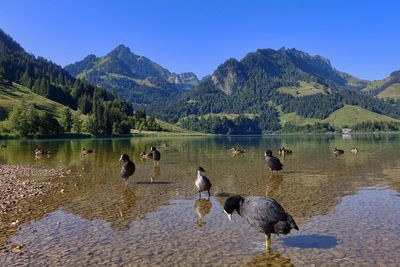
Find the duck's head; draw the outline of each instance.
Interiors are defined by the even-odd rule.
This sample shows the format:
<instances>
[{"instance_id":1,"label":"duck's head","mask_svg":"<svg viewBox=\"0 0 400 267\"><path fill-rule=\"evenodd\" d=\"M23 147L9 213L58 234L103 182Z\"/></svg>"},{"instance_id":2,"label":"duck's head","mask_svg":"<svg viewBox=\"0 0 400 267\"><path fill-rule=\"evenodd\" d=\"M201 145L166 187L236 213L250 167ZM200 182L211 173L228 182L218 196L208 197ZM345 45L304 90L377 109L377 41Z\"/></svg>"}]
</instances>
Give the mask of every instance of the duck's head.
<instances>
[{"instance_id":1,"label":"duck's head","mask_svg":"<svg viewBox=\"0 0 400 267\"><path fill-rule=\"evenodd\" d=\"M202 172L206 172L202 167L198 167L197 170L198 171Z\"/></svg>"},{"instance_id":2,"label":"duck's head","mask_svg":"<svg viewBox=\"0 0 400 267\"><path fill-rule=\"evenodd\" d=\"M224 206L224 211L228 217L229 220L232 220L232 215L235 209L240 215L240 203L244 201L243 197L242 197L239 195L235 195L230 197L225 201Z\"/></svg>"},{"instance_id":3,"label":"duck's head","mask_svg":"<svg viewBox=\"0 0 400 267\"><path fill-rule=\"evenodd\" d=\"M265 151L265 156L272 156L272 151L268 149L268 150Z\"/></svg>"},{"instance_id":4,"label":"duck's head","mask_svg":"<svg viewBox=\"0 0 400 267\"><path fill-rule=\"evenodd\" d=\"M123 154L122 156L121 154L119 161L122 161L120 160L125 161L129 161L129 156L127 154Z\"/></svg>"},{"instance_id":5,"label":"duck's head","mask_svg":"<svg viewBox=\"0 0 400 267\"><path fill-rule=\"evenodd\" d=\"M156 148L152 146L150 149L152 150L150 151L155 151L156 149Z\"/></svg>"}]
</instances>

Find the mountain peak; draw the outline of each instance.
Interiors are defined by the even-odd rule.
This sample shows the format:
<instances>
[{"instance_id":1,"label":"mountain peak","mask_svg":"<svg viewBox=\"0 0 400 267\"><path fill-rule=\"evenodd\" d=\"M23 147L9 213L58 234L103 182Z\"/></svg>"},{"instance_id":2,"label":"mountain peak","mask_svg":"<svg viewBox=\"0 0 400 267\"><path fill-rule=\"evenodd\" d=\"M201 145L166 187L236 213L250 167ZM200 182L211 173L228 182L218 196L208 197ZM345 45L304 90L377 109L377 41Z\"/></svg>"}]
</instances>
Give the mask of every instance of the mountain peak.
<instances>
[{"instance_id":1,"label":"mountain peak","mask_svg":"<svg viewBox=\"0 0 400 267\"><path fill-rule=\"evenodd\" d=\"M112 51L124 51L131 52L130 48L124 45L124 44L120 44Z\"/></svg>"},{"instance_id":2,"label":"mountain peak","mask_svg":"<svg viewBox=\"0 0 400 267\"><path fill-rule=\"evenodd\" d=\"M137 57L136 55L131 52L130 48L124 45L125 44L120 44L110 52L106 55L108 56L112 56L120 58L125 58L130 57L132 56Z\"/></svg>"}]
</instances>

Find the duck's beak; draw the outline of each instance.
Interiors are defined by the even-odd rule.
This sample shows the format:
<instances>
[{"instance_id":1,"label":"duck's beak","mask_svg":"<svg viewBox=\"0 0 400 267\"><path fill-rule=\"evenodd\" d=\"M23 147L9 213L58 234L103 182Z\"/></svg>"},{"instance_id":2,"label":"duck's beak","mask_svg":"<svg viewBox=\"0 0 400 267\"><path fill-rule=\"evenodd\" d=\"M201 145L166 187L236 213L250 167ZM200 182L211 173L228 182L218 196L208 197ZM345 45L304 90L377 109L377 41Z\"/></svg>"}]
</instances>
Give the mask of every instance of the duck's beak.
<instances>
[{"instance_id":1,"label":"duck's beak","mask_svg":"<svg viewBox=\"0 0 400 267\"><path fill-rule=\"evenodd\" d=\"M232 214L228 214L224 209L224 211L230 221L232 221Z\"/></svg>"},{"instance_id":2,"label":"duck's beak","mask_svg":"<svg viewBox=\"0 0 400 267\"><path fill-rule=\"evenodd\" d=\"M120 162L122 159L122 155L119 160Z\"/></svg>"}]
</instances>

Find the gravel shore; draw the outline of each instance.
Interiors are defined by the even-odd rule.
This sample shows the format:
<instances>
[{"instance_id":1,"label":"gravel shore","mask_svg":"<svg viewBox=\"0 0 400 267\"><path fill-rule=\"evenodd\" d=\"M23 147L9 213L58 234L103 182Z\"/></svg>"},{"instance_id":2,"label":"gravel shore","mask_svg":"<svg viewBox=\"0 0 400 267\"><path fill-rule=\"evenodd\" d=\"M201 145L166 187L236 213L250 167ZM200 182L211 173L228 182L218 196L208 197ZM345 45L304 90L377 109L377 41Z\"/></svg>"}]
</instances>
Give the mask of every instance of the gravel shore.
<instances>
[{"instance_id":1,"label":"gravel shore","mask_svg":"<svg viewBox=\"0 0 400 267\"><path fill-rule=\"evenodd\" d=\"M60 177L65 177L66 174L70 174L70 170L66 171L57 169L40 169L32 168L16 165L4 164L6 165L0 165L0 234L0 254L6 254L10 251L7 245L9 242L7 241L8 237L12 235L19 229L19 225L28 218L32 217L30 213L32 210L26 202L41 196L44 197L46 193L60 185L50 179ZM38 176L45 178L40 181L29 179L30 176ZM19 251L21 247L17 247L13 249ZM25 179L20 179L23 177L28 177Z\"/></svg>"},{"instance_id":2,"label":"gravel shore","mask_svg":"<svg viewBox=\"0 0 400 267\"><path fill-rule=\"evenodd\" d=\"M22 180L19 178L24 177L38 175L48 177L63 176L66 171L53 169L38 169L25 167L17 165L11 165L7 164L5 165L0 165L0 214L7 214L9 210L17 207L20 201L26 198L31 198L42 194L52 189L56 184L48 181L44 182L31 180Z\"/></svg>"}]
</instances>

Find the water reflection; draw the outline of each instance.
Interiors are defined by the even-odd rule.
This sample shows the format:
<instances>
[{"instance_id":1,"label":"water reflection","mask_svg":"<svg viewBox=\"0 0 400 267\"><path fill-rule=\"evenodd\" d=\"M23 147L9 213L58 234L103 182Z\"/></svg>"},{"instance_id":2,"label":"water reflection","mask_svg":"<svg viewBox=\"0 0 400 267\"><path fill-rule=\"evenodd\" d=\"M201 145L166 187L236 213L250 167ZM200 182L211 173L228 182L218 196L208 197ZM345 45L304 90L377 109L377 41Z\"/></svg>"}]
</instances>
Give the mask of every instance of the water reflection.
<instances>
[{"instance_id":1,"label":"water reflection","mask_svg":"<svg viewBox=\"0 0 400 267\"><path fill-rule=\"evenodd\" d=\"M244 267L263 266L291 266L295 266L291 261L289 258L284 257L280 255L279 251L276 251L272 252L265 252L258 255L249 262L244 265Z\"/></svg>"},{"instance_id":2,"label":"water reflection","mask_svg":"<svg viewBox=\"0 0 400 267\"><path fill-rule=\"evenodd\" d=\"M161 170L160 166L159 165L155 165L153 169L153 175L151 177L151 183L155 182L160 176Z\"/></svg>"},{"instance_id":3,"label":"water reflection","mask_svg":"<svg viewBox=\"0 0 400 267\"><path fill-rule=\"evenodd\" d=\"M256 195L265 195L275 198L295 219L302 231L300 236L296 233L287 238L276 236L276 248L295 263L306 265L314 259L320 263L335 256L319 255L322 244L328 244L334 252L352 250L353 260L368 256L369 246L383 248L373 256L382 257L384 262L391 263L400 232L396 226L400 224L399 216L392 212L387 224L388 213L373 217L375 213L384 212L376 202L382 198L382 194L377 188L397 190L385 199L385 207L392 202L392 210L398 210L397 198L400 191L400 147L399 136L383 135L353 136L351 140L344 140L339 136L312 136L212 137L147 138L117 139L55 140L8 140L4 142L9 148L0 150L1 163L18 164L32 167L69 169L72 174L65 178L55 177L65 190L65 194L60 194L60 188L36 200L27 200L27 205L0 217L1 222L8 226L18 218L20 225L41 222L49 237L54 236L57 230L45 220L52 212L65 211L63 219L81 220L80 226L87 226L86 233L89 239L93 237L91 227L94 222L112 228L93 244L112 240L117 234L122 241L109 246L107 250L114 251L115 247L124 245L127 238L134 237L130 246L146 237L143 247L137 247L143 254L126 255L127 260L133 257L140 263L145 262L152 264L174 255L185 259L189 264L201 259L193 256L198 251L186 245L196 236L196 242L202 245L203 252L214 257L207 262L222 265L229 259L232 265L240 265L251 260L257 254L242 248L250 248L253 241L262 238L258 232L250 230L245 221L240 220L230 223L222 213L222 206L227 197L237 193L243 196ZM213 196L210 200L202 199L196 208L197 193L193 188L193 169L200 165L212 174ZM290 157L280 158L286 169L283 175L270 175L263 153L266 147L276 152L282 145L295 151ZM120 164L117 160L122 153L130 154L137 168L126 189L119 177ZM162 168L153 165L153 160L140 160L140 153L152 145L158 147L163 155ZM31 152L38 147L44 147L52 151L51 157L36 161ZM358 193L367 187L377 192L372 201L358 197ZM234 146L246 147L245 156L233 158L228 150ZM13 238L14 233L3 228L0 237L1 244ZM54 243L57 253L69 248L67 243L55 238ZM333 147L345 149L346 153L336 158L331 151ZM86 157L81 154L82 147L94 148L96 152ZM351 202L339 211L344 199L354 196ZM356 156L348 151L352 146L361 150ZM72 225L65 235L72 238L75 233ZM316 246L307 236L318 235ZM193 211L196 215L198 226L193 228ZM379 229L364 228L379 222ZM307 246L313 250L308 254L302 253ZM166 250L165 241L164 236L171 245ZM340 237L340 242L325 237ZM340 220L345 212L350 213L347 218ZM162 147L162 143L169 143L169 148ZM40 251L45 242L35 248ZM260 258L267 259L267 255L259 254ZM368 212L364 212L366 206L370 206ZM0 255L0 265L4 256ZM96 262L96 253L92 262ZM237 262L232 261L237 256Z\"/></svg>"},{"instance_id":4,"label":"water reflection","mask_svg":"<svg viewBox=\"0 0 400 267\"><path fill-rule=\"evenodd\" d=\"M124 231L128 230L131 222L129 219L125 221L125 218L132 210L135 205L135 195L132 189L128 188L130 187L125 187L122 191L122 193L119 205L119 211L120 219L116 219L112 224L112 228L117 231Z\"/></svg>"},{"instance_id":5,"label":"water reflection","mask_svg":"<svg viewBox=\"0 0 400 267\"><path fill-rule=\"evenodd\" d=\"M283 180L283 175L276 174L272 174L268 179L266 187L266 196L273 198L274 198L274 191L278 190Z\"/></svg>"},{"instance_id":6,"label":"water reflection","mask_svg":"<svg viewBox=\"0 0 400 267\"><path fill-rule=\"evenodd\" d=\"M212 205L212 204L209 199L205 199L201 198L197 200L196 199L194 206L194 212L196 213L197 217L197 225L200 227L202 227L206 225L208 223L201 220L211 211Z\"/></svg>"}]
</instances>

